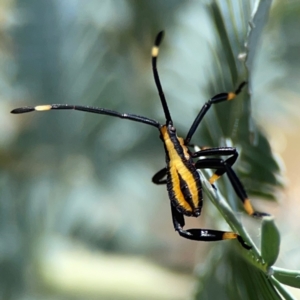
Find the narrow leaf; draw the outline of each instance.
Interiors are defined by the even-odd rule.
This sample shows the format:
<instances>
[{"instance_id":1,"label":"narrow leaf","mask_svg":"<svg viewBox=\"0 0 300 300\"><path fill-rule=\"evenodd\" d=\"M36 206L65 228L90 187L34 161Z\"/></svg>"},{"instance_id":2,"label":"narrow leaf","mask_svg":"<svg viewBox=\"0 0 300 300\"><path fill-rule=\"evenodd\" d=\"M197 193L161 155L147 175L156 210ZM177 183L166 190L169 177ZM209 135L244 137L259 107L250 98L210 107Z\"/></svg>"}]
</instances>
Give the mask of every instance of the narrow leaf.
<instances>
[{"instance_id":1,"label":"narrow leaf","mask_svg":"<svg viewBox=\"0 0 300 300\"><path fill-rule=\"evenodd\" d=\"M258 46L262 31L268 19L268 17L270 9L272 2L272 0L263 0L258 3L258 4L257 8L250 22L250 29L248 34L247 43L248 52L247 55L246 66L250 72L253 65L253 62L255 58L255 53Z\"/></svg>"},{"instance_id":2,"label":"narrow leaf","mask_svg":"<svg viewBox=\"0 0 300 300\"><path fill-rule=\"evenodd\" d=\"M274 221L273 217L265 217L262 223L261 249L262 257L268 266L270 266L274 264L278 256L280 247L280 235L278 230L274 222Z\"/></svg>"},{"instance_id":3,"label":"narrow leaf","mask_svg":"<svg viewBox=\"0 0 300 300\"><path fill-rule=\"evenodd\" d=\"M273 268L274 273L273 274L273 275L276 279L282 283L296 288L300 288L300 271L297 271L279 268Z\"/></svg>"}]
</instances>

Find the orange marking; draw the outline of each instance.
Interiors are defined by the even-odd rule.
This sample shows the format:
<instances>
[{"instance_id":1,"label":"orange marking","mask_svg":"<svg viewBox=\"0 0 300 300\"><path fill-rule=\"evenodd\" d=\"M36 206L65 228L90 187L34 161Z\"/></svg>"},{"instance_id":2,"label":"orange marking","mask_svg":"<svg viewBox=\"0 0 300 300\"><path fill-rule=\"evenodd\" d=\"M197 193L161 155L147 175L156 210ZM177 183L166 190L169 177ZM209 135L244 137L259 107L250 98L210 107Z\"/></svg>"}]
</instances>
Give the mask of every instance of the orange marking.
<instances>
[{"instance_id":1,"label":"orange marking","mask_svg":"<svg viewBox=\"0 0 300 300\"><path fill-rule=\"evenodd\" d=\"M159 53L159 47L155 46L154 46L152 49L151 53L152 57L157 57Z\"/></svg>"},{"instance_id":2,"label":"orange marking","mask_svg":"<svg viewBox=\"0 0 300 300\"><path fill-rule=\"evenodd\" d=\"M180 206L184 208L187 211L192 213L192 208L189 204L185 199L183 194L180 188L180 182L178 173L175 166L171 167L170 165L170 170L172 181L173 191L178 202Z\"/></svg>"},{"instance_id":3,"label":"orange marking","mask_svg":"<svg viewBox=\"0 0 300 300\"><path fill-rule=\"evenodd\" d=\"M252 215L254 212L254 210L249 199L245 199L244 202L244 207L246 211L249 215Z\"/></svg>"},{"instance_id":4,"label":"orange marking","mask_svg":"<svg viewBox=\"0 0 300 300\"><path fill-rule=\"evenodd\" d=\"M191 157L190 156L188 152L188 148L184 145L184 141L183 138L179 137L178 138L179 142L183 149L184 155L187 160Z\"/></svg>"},{"instance_id":5,"label":"orange marking","mask_svg":"<svg viewBox=\"0 0 300 300\"><path fill-rule=\"evenodd\" d=\"M226 232L224 233L223 234L222 238L223 240L228 239L235 239L237 238L237 234L232 232Z\"/></svg>"},{"instance_id":6,"label":"orange marking","mask_svg":"<svg viewBox=\"0 0 300 300\"><path fill-rule=\"evenodd\" d=\"M215 174L214 175L213 174L209 180L210 184L212 184L220 178L220 176Z\"/></svg>"},{"instance_id":7,"label":"orange marking","mask_svg":"<svg viewBox=\"0 0 300 300\"><path fill-rule=\"evenodd\" d=\"M236 96L236 94L232 92L230 92L229 94L228 92L227 100L231 100L235 98Z\"/></svg>"},{"instance_id":8,"label":"orange marking","mask_svg":"<svg viewBox=\"0 0 300 300\"><path fill-rule=\"evenodd\" d=\"M33 108L37 111L42 111L51 110L52 108L52 106L50 105L40 105Z\"/></svg>"},{"instance_id":9,"label":"orange marking","mask_svg":"<svg viewBox=\"0 0 300 300\"><path fill-rule=\"evenodd\" d=\"M173 188L173 191L177 200L182 207L189 212L192 212L192 208L189 204L185 199L183 194L180 188L179 174L186 183L192 197L192 201L197 209L198 205L199 207L198 190L197 185L195 181L192 173L187 168L182 161L182 159L175 149L174 145L169 136L166 125L164 125L160 130L163 139L170 158L170 171ZM185 146L183 144L183 139L178 138L181 145L186 159L190 157Z\"/></svg>"}]
</instances>

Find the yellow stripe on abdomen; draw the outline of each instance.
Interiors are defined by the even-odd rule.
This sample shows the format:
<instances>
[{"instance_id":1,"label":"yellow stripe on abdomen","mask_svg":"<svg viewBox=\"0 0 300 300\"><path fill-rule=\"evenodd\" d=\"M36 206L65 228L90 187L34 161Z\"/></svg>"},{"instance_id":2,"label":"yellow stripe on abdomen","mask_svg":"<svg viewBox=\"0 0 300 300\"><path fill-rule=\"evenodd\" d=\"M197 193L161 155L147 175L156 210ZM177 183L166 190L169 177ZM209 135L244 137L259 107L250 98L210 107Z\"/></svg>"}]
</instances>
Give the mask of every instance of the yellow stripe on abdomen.
<instances>
[{"instance_id":1,"label":"yellow stripe on abdomen","mask_svg":"<svg viewBox=\"0 0 300 300\"><path fill-rule=\"evenodd\" d=\"M175 146L170 137L166 126L163 126L160 130L170 161L169 163L170 173L172 185L172 190L176 199L181 207L189 213L193 213L194 209L199 207L199 193L197 185L194 174L189 170L183 161L183 159L189 159L188 153L183 144L183 139L177 141L182 148L184 157L181 157L175 148ZM188 188L191 195L194 208L185 200L184 195L181 189L180 184L180 180L179 175L186 183Z\"/></svg>"},{"instance_id":2,"label":"yellow stripe on abdomen","mask_svg":"<svg viewBox=\"0 0 300 300\"><path fill-rule=\"evenodd\" d=\"M177 169L173 166L170 166L170 172L172 184L172 190L176 199L177 200L179 205L186 211L190 213L194 212L193 211L192 207L190 205L185 199L180 187L180 181Z\"/></svg>"},{"instance_id":3,"label":"yellow stripe on abdomen","mask_svg":"<svg viewBox=\"0 0 300 300\"><path fill-rule=\"evenodd\" d=\"M198 207L199 203L198 189L197 184L195 180L194 175L184 164L181 160L180 163L178 161L177 168L178 172L183 180L185 181L187 185L189 190L192 197L192 201L196 209Z\"/></svg>"}]
</instances>

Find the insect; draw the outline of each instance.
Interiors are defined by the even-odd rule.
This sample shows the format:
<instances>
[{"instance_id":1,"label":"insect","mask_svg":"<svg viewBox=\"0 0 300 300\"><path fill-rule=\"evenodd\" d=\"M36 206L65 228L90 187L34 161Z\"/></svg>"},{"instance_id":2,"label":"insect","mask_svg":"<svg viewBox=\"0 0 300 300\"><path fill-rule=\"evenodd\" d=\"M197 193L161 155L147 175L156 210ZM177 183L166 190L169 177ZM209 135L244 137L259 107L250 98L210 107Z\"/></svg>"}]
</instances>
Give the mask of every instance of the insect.
<instances>
[{"instance_id":1,"label":"insect","mask_svg":"<svg viewBox=\"0 0 300 300\"><path fill-rule=\"evenodd\" d=\"M109 109L86 106L63 104L40 105L33 107L24 107L13 109L10 113L19 114L35 111L64 110L77 110L86 112L111 116L146 124L154 127L158 129L160 133L160 138L163 142L166 156L166 166L154 175L152 179L153 183L160 185L166 185L171 205L171 211L174 229L183 237L191 240L202 241L214 241L232 239L237 239L244 248L248 249L252 248L246 244L240 235L233 232L222 231L207 229L184 229L185 221L183 216L196 217L200 216L203 201L201 181L197 169L214 169L216 170L209 180L212 185L224 174L226 173L237 195L241 201L246 212L251 216L260 217L267 215L266 213L257 212L253 208L241 182L232 168L232 166L238 158L238 153L234 147L220 147L204 149L193 153L190 149L192 146L190 142L195 132L205 115L213 104L232 100L240 93L246 82L241 83L235 92L217 94L206 102L198 114L191 126L185 138L178 137L169 110L157 70L157 58L159 53L159 49L163 36L163 30L157 36L152 51L152 66L155 84L157 88L159 96L166 120L163 125L155 120L146 117L133 114L121 113ZM201 157L201 158L194 162L195 158ZM228 157L223 161L222 156Z\"/></svg>"}]
</instances>

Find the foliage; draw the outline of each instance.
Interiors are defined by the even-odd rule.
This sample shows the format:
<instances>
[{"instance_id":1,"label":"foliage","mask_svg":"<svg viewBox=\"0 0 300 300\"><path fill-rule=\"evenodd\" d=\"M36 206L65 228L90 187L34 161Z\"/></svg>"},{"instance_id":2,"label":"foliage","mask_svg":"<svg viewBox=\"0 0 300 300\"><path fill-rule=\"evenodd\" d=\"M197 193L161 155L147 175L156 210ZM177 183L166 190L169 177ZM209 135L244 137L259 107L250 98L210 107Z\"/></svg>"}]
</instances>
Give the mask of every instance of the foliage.
<instances>
[{"instance_id":1,"label":"foliage","mask_svg":"<svg viewBox=\"0 0 300 300\"><path fill-rule=\"evenodd\" d=\"M191 242L181 239L172 230L171 218L165 189L153 186L150 181L151 176L164 165L164 153L156 131L145 126L108 117L69 112L7 117L9 110L18 106L48 103L70 103L103 107L143 115L163 121L163 115L152 78L150 62L150 51L154 37L159 30L165 29L166 33L158 63L161 79L174 121L181 136L189 129L193 119L206 99L219 92L233 90L243 79L251 80L248 89L234 101L216 106L207 115L193 141L197 144L210 146L235 145L241 155L235 167L249 194L275 200L279 189L283 184L280 166L272 153L267 137L251 118L252 90L257 86L254 77L259 41L270 7L270 1L261 0L256 15L262 16L258 22L253 18L252 29L248 34L248 48L243 47L255 2L251 0L235 1L103 1L91 0L82 5L82 1L49 1L7 1L0 36L2 44L10 47L0 48L8 74L1 74L4 108L2 118L6 124L1 127L1 166L0 183L2 194L1 201L0 298L11 299L40 298L40 292L52 298L61 298L60 292L47 289L47 282L38 271L47 253L62 246L52 237L83 244L91 251L100 250L115 253L144 255L164 264L184 268L190 259L188 249L196 246ZM217 182L218 193L211 189L203 176L203 184L207 195L215 204L227 222L254 247L247 253L236 243L217 243L205 259L206 263L197 268L197 299L234 299L277 299L279 293L287 299L291 298L281 283L299 287L298 272L272 266L278 256L279 242L278 232L273 221L264 221L262 232L262 256L234 212L242 208L226 178ZM205 214L201 218L211 227L227 225L205 205ZM248 54L248 69L236 58ZM171 259L174 248L188 254ZM266 102L274 94L266 93ZM41 246L46 239L46 250ZM269 243L277 246L270 249ZM298 20L296 12L293 19Z\"/></svg>"},{"instance_id":2,"label":"foliage","mask_svg":"<svg viewBox=\"0 0 300 300\"><path fill-rule=\"evenodd\" d=\"M261 253L257 248L247 232L230 207L226 205L225 199L213 190L209 185L204 183L205 189L210 198L233 229L246 238L247 243L251 244L252 248L249 252L239 255L232 249L225 251L224 255L219 256L219 250L212 251L211 256L206 265L207 269L203 270L199 273L199 287L196 297L198 299L231 299L235 298L244 299L294 299L277 280L285 283L290 282L288 278L295 278L296 274L287 270L280 274L273 265L278 257L280 245L280 235L272 217L265 217L262 222L261 243ZM237 140L241 145L241 150L243 155L240 160L246 160L251 167L251 171L246 174L248 180L243 180L251 194L270 197L274 191L274 187L282 185L278 179L279 167L273 157L267 139L256 127L255 132L251 132L245 125L241 120L239 129L243 128L242 133ZM250 23L251 27L248 37L247 48L247 69L250 82L254 63L254 56L260 35L268 17L271 1L260 1ZM239 36L241 25L234 28L233 32L224 32L225 23L218 26L220 35L227 36ZM222 19L222 6L212 2L211 7L219 23ZM231 191L224 186L222 192L229 200L233 196ZM246 118L246 124L251 123L250 106L242 118ZM236 68L231 68L232 77L236 77ZM258 178L258 181L251 185L252 178ZM234 11L233 4L227 7L230 11ZM230 41L222 44L231 48ZM234 52L223 47L222 51ZM257 136L251 139L251 133ZM247 140L246 132L250 133ZM256 186L256 191L250 188ZM234 24L239 22L231 20ZM292 286L296 286L293 281Z\"/></svg>"}]
</instances>

